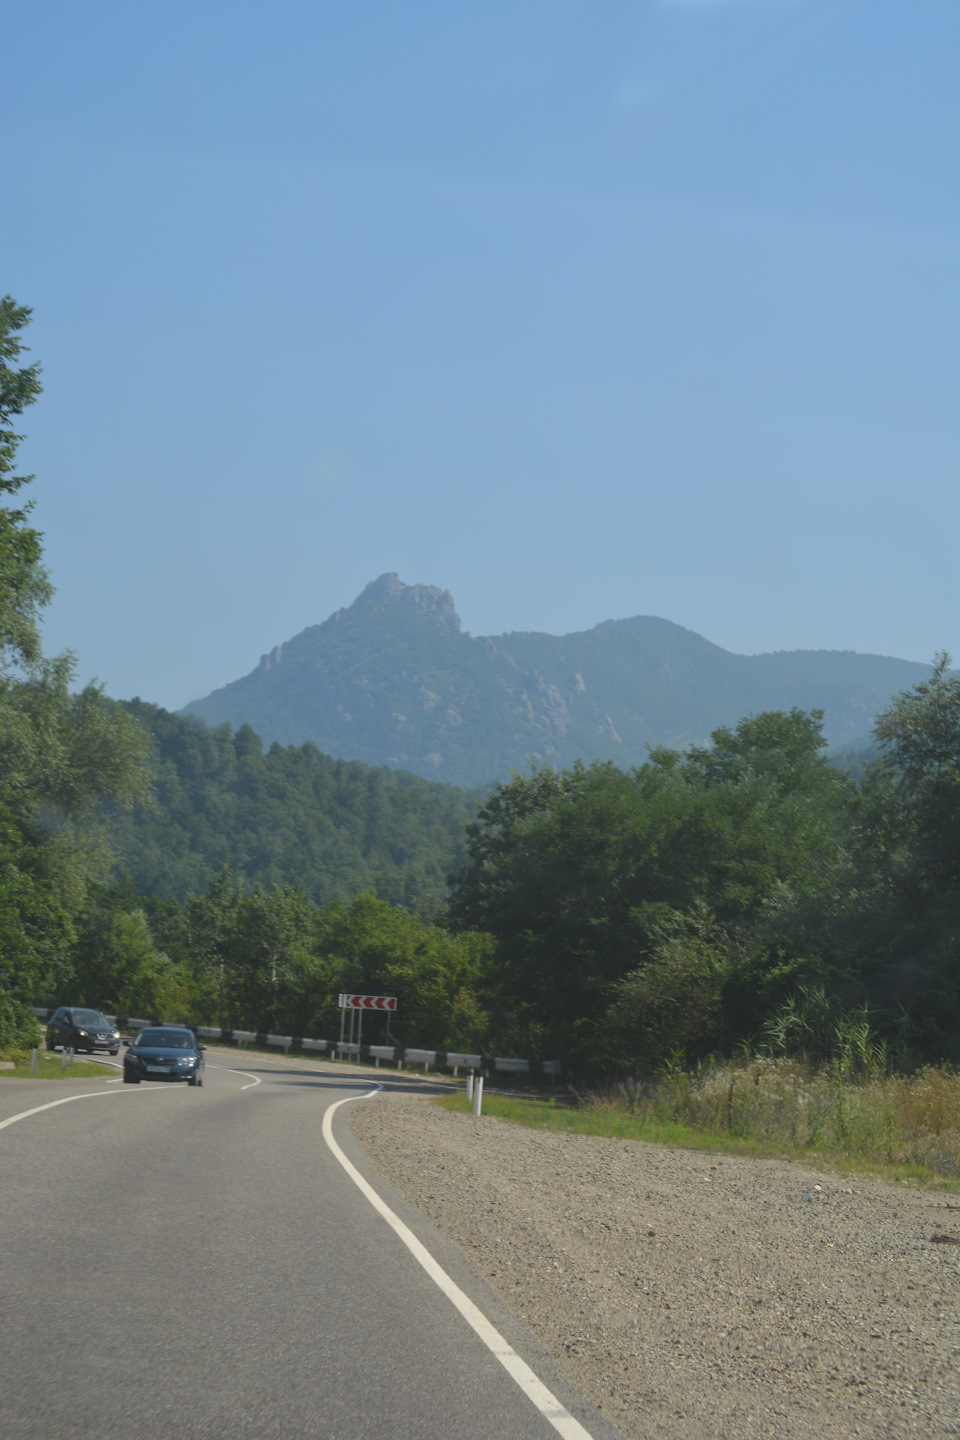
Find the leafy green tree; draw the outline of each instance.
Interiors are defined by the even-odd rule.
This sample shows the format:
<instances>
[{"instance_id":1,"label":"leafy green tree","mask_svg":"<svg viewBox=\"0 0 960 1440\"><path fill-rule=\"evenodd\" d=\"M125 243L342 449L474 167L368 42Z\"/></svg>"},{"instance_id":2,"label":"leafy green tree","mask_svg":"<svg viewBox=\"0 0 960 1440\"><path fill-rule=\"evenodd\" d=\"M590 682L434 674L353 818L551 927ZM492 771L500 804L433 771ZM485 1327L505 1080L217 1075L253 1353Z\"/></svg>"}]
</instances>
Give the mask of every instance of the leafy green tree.
<instances>
[{"instance_id":1,"label":"leafy green tree","mask_svg":"<svg viewBox=\"0 0 960 1440\"><path fill-rule=\"evenodd\" d=\"M233 1003L235 989L233 971L237 945L237 925L241 902L240 890L229 866L225 865L217 876L209 882L206 896L190 898L186 907L187 940L196 967L205 983L205 991L216 996L216 1023L222 1028L232 1028L236 1025Z\"/></svg>"},{"instance_id":2,"label":"leafy green tree","mask_svg":"<svg viewBox=\"0 0 960 1440\"><path fill-rule=\"evenodd\" d=\"M875 722L874 734L883 752L893 764L907 786L916 789L928 784L953 784L960 776L960 675L949 673L951 658L945 650L934 657L932 678L915 686L913 692L900 692Z\"/></svg>"},{"instance_id":3,"label":"leafy green tree","mask_svg":"<svg viewBox=\"0 0 960 1440\"><path fill-rule=\"evenodd\" d=\"M240 901L235 921L231 971L231 994L234 1006L256 1029L282 1033L306 1033L303 1028L309 1010L316 1007L317 989L323 990L323 969L316 955L320 912L295 885L286 885L269 894L260 886Z\"/></svg>"},{"instance_id":4,"label":"leafy green tree","mask_svg":"<svg viewBox=\"0 0 960 1440\"><path fill-rule=\"evenodd\" d=\"M561 1049L568 1055L598 1054L597 1027L604 1023L612 987L631 974L634 995L641 982L664 987L667 975L681 976L683 955L709 957L691 941L688 918L706 904L729 938L715 953L737 954L779 938L792 927L802 932L802 912L833 894L847 841L847 807L853 783L826 764L820 715L795 712L757 715L715 732L711 748L685 752L654 750L648 764L628 774L607 763L560 772L538 771L497 787L468 829L468 862L456 879L449 914L454 926L488 931L497 942L495 1024L514 1017L520 1039L530 1049ZM722 964L710 982L717 994L726 986ZM703 1039L711 1031L704 1010Z\"/></svg>"},{"instance_id":5,"label":"leafy green tree","mask_svg":"<svg viewBox=\"0 0 960 1440\"><path fill-rule=\"evenodd\" d=\"M6 677L13 667L33 665L40 659L39 612L51 597L52 589L42 563L41 535L27 522L33 502L22 506L0 503L0 678ZM36 400L41 390L39 364L14 368L17 361L27 348L19 337L33 313L28 307L18 306L9 295L0 300L0 497L13 497L34 477L15 474L18 443L23 437L11 428L11 422Z\"/></svg>"},{"instance_id":6,"label":"leafy green tree","mask_svg":"<svg viewBox=\"0 0 960 1440\"><path fill-rule=\"evenodd\" d=\"M643 963L612 986L612 1000L598 1042L598 1051L618 1067L642 1072L651 1070L666 1055L681 1054L689 1061L701 1056L724 1040L723 987L739 961L729 935L719 926L705 904L696 904L687 914L673 914L655 926Z\"/></svg>"},{"instance_id":7,"label":"leafy green tree","mask_svg":"<svg viewBox=\"0 0 960 1440\"><path fill-rule=\"evenodd\" d=\"M877 719L874 731L881 759L868 769L864 783L854 896L842 941L854 955L869 1004L892 1031L907 1022L916 1052L935 1058L960 1059L960 677L949 672L950 657L943 651L935 657L931 678L900 694Z\"/></svg>"},{"instance_id":8,"label":"leafy green tree","mask_svg":"<svg viewBox=\"0 0 960 1440\"><path fill-rule=\"evenodd\" d=\"M488 1018L482 999L491 947L487 938L475 934L453 935L369 894L357 896L348 907L335 902L321 911L320 948L326 958L327 1008L317 1019L330 1030L339 1020L335 998L339 991L394 994L399 1006L392 1022L391 1036L399 1043L431 1049L480 1050L488 1037ZM368 1029L365 1036L372 1043L383 1038Z\"/></svg>"},{"instance_id":9,"label":"leafy green tree","mask_svg":"<svg viewBox=\"0 0 960 1440\"><path fill-rule=\"evenodd\" d=\"M138 907L128 910L104 907L96 910L89 918L79 938L75 953L76 963L71 989L74 1001L141 1018L174 1020L191 1018L192 1000L189 983L174 962L157 947L144 910Z\"/></svg>"},{"instance_id":10,"label":"leafy green tree","mask_svg":"<svg viewBox=\"0 0 960 1440\"><path fill-rule=\"evenodd\" d=\"M26 348L20 338L32 312L6 296L0 303L0 783L4 825L3 845L6 882L2 899L3 927L7 942L2 983L8 991L26 1001L42 990L52 993L66 975L64 955L91 879L104 870L106 854L100 834L88 825L95 801L108 794L122 805L147 794L148 776L144 764L150 739L94 685L75 696L69 689L75 674L71 655L45 660L40 644L39 615L53 593L42 560L41 536L29 523L31 504L21 505L15 498L32 477L16 473L17 447L22 437L12 423L40 394L39 365L16 366Z\"/></svg>"},{"instance_id":11,"label":"leafy green tree","mask_svg":"<svg viewBox=\"0 0 960 1440\"><path fill-rule=\"evenodd\" d=\"M48 881L49 847L34 842L25 832L17 814L0 792L0 992L21 1003L32 1004L37 998L54 994L71 972L70 950L76 933L69 913L56 897L56 888Z\"/></svg>"},{"instance_id":12,"label":"leafy green tree","mask_svg":"<svg viewBox=\"0 0 960 1440\"><path fill-rule=\"evenodd\" d=\"M902 805L915 863L915 883L923 890L956 891L960 881L960 675L949 673L950 656L944 651L935 656L932 678L917 685L911 693L901 692L877 719L874 732L886 765L886 777L891 778Z\"/></svg>"}]
</instances>

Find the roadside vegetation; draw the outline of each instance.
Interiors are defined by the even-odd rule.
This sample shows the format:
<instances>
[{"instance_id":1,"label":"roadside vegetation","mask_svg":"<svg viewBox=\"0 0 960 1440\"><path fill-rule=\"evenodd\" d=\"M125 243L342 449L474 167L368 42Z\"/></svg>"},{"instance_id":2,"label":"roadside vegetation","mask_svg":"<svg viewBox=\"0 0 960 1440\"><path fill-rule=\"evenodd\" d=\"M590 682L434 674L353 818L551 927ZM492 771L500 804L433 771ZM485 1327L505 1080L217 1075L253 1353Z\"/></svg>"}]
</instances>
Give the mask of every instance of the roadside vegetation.
<instances>
[{"instance_id":1,"label":"roadside vegetation","mask_svg":"<svg viewBox=\"0 0 960 1440\"><path fill-rule=\"evenodd\" d=\"M75 1058L73 1064L62 1065L61 1053L40 1049L38 1053L36 1074L32 1071L30 1053L8 1052L8 1064L12 1059L14 1069L0 1068L0 1079L22 1079L59 1081L101 1079L108 1078L119 1073L111 1067Z\"/></svg>"},{"instance_id":2,"label":"roadside vegetation","mask_svg":"<svg viewBox=\"0 0 960 1440\"><path fill-rule=\"evenodd\" d=\"M888 1074L847 1075L835 1065L814 1067L796 1060L759 1057L704 1064L692 1072L676 1068L644 1082L627 1079L597 1091L545 1099L484 1093L482 1113L530 1127L744 1155L815 1162L836 1170L861 1171L918 1184L934 1184L960 1192L960 1074L945 1066L926 1066L912 1075ZM469 1102L460 1094L433 1102L454 1111L469 1112Z\"/></svg>"}]
</instances>

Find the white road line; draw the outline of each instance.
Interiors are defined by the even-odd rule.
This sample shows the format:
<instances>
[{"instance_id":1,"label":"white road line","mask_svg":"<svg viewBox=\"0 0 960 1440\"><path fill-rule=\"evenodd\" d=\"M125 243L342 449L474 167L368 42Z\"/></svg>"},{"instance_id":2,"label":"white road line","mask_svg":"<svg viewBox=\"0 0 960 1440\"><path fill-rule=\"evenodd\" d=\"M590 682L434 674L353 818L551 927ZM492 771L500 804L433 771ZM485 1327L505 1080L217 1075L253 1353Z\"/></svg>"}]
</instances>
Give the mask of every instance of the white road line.
<instances>
[{"instance_id":1,"label":"white road line","mask_svg":"<svg viewBox=\"0 0 960 1440\"><path fill-rule=\"evenodd\" d=\"M241 1091L254 1086L262 1083L260 1077L251 1075L250 1072L244 1072L226 1067L211 1065L209 1068L243 1076L251 1080L251 1084L241 1087Z\"/></svg>"},{"instance_id":2,"label":"white road line","mask_svg":"<svg viewBox=\"0 0 960 1440\"><path fill-rule=\"evenodd\" d=\"M19 1113L0 1122L0 1131L19 1121L58 1106L87 1098L106 1098L115 1093L131 1093L130 1091L113 1092L100 1091L96 1092L85 1092L79 1095L71 1095Z\"/></svg>"},{"instance_id":3,"label":"white road line","mask_svg":"<svg viewBox=\"0 0 960 1440\"><path fill-rule=\"evenodd\" d=\"M345 1155L333 1136L332 1116L340 1107L357 1099L370 1098L384 1088L379 1085L364 1095L349 1097L333 1104L324 1113L322 1125L323 1136L332 1153L361 1192L391 1227L426 1272L457 1309L479 1337L544 1417L564 1440L592 1440L590 1434L566 1409L437 1262L426 1248L366 1181Z\"/></svg>"}]
</instances>

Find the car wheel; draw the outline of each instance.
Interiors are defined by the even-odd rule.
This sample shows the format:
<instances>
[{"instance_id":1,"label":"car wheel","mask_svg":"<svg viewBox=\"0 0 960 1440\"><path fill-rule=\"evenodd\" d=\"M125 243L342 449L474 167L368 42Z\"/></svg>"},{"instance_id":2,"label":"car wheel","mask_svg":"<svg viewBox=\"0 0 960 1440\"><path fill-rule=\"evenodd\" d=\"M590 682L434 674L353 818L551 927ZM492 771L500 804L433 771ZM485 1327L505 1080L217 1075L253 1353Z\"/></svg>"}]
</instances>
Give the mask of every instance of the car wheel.
<instances>
[{"instance_id":1,"label":"car wheel","mask_svg":"<svg viewBox=\"0 0 960 1440\"><path fill-rule=\"evenodd\" d=\"M140 1077L128 1074L125 1070L123 1077L123 1082L131 1084L140 1084Z\"/></svg>"},{"instance_id":2,"label":"car wheel","mask_svg":"<svg viewBox=\"0 0 960 1440\"><path fill-rule=\"evenodd\" d=\"M197 1076L192 1076L187 1078L187 1084L192 1087L196 1087L199 1082Z\"/></svg>"},{"instance_id":3,"label":"car wheel","mask_svg":"<svg viewBox=\"0 0 960 1440\"><path fill-rule=\"evenodd\" d=\"M117 1049L110 1049L109 1052L110 1056L115 1056L119 1053Z\"/></svg>"}]
</instances>

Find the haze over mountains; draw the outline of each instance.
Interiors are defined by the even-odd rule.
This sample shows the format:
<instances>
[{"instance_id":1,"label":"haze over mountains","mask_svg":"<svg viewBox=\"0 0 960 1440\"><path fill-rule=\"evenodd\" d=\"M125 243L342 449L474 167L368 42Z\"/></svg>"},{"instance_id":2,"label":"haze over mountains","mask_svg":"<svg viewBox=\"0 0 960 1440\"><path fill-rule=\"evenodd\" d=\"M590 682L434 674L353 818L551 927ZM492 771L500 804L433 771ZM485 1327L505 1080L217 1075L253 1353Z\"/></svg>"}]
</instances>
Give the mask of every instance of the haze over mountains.
<instances>
[{"instance_id":1,"label":"haze over mountains","mask_svg":"<svg viewBox=\"0 0 960 1440\"><path fill-rule=\"evenodd\" d=\"M667 620L644 616L604 622L590 630L559 637L531 631L477 638L462 630L451 593L426 585L407 585L388 573L367 586L353 604L278 646L248 675L187 706L183 712L211 724L250 725L267 743L300 744L308 740L330 755L404 770L457 785L480 786L536 761L556 765L610 758L623 767L644 763L649 745L704 744L713 729L764 709L824 709L825 731L831 746L847 745L868 735L873 717L896 692L930 676L930 666L887 657L835 651L797 651L747 656L734 654Z\"/></svg>"}]
</instances>

